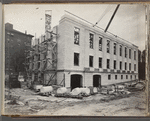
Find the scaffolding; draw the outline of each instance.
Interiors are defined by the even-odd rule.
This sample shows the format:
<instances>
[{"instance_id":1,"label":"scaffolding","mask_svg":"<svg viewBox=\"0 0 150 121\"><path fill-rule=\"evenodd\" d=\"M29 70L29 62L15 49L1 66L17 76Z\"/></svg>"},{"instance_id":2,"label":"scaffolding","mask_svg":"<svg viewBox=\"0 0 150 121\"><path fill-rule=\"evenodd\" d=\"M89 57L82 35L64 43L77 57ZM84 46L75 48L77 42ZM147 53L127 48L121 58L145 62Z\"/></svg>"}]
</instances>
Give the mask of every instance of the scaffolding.
<instances>
[{"instance_id":1,"label":"scaffolding","mask_svg":"<svg viewBox=\"0 0 150 121\"><path fill-rule=\"evenodd\" d=\"M28 81L35 82L33 81L38 81L43 85L56 85L57 73L57 43L54 38L58 37L56 36L58 35L50 31L50 38L46 40L44 36L40 38L44 38L43 39L41 43L39 43L39 38L34 41L38 41L38 43L32 47L31 46L29 51L27 51L26 58L26 74ZM34 74L34 78L33 76L32 74Z\"/></svg>"}]
</instances>

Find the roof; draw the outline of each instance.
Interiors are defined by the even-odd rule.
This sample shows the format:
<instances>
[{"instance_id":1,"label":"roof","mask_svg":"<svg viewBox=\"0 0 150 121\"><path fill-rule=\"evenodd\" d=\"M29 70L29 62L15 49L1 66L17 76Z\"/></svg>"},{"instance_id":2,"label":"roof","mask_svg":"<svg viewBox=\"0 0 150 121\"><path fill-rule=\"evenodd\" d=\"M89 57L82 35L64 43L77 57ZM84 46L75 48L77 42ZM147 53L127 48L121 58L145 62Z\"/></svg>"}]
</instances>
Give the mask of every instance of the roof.
<instances>
[{"instance_id":1,"label":"roof","mask_svg":"<svg viewBox=\"0 0 150 121\"><path fill-rule=\"evenodd\" d=\"M22 34L25 35L32 37L34 37L34 36L30 34L26 34L22 32L18 31L14 29L11 30L6 28L4 29L11 32Z\"/></svg>"}]
</instances>

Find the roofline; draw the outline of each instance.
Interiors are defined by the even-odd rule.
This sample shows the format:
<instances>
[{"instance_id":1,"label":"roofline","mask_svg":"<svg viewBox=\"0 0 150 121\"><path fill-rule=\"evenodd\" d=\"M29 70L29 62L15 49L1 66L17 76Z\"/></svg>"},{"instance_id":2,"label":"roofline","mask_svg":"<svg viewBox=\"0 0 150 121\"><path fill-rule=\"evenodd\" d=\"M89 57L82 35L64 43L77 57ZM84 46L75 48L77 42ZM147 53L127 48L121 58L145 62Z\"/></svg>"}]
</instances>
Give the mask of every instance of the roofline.
<instances>
[{"instance_id":1,"label":"roofline","mask_svg":"<svg viewBox=\"0 0 150 121\"><path fill-rule=\"evenodd\" d=\"M26 34L22 32L18 31L14 29L10 30L6 28L4 29L12 32L17 33L18 33L29 36L34 37L34 36L30 34Z\"/></svg>"}]
</instances>

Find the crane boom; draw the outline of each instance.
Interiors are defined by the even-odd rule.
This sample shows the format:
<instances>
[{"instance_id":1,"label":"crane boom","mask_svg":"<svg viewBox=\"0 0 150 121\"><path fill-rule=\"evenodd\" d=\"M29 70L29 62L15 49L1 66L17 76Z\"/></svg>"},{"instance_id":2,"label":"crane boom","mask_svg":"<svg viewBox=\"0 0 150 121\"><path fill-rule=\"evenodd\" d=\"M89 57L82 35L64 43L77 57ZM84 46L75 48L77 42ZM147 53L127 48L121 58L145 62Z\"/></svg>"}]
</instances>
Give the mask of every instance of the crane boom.
<instances>
[{"instance_id":1,"label":"crane boom","mask_svg":"<svg viewBox=\"0 0 150 121\"><path fill-rule=\"evenodd\" d=\"M110 20L104 32L106 32L108 30L109 26L111 23L118 9L120 5L121 4L118 4Z\"/></svg>"}]
</instances>

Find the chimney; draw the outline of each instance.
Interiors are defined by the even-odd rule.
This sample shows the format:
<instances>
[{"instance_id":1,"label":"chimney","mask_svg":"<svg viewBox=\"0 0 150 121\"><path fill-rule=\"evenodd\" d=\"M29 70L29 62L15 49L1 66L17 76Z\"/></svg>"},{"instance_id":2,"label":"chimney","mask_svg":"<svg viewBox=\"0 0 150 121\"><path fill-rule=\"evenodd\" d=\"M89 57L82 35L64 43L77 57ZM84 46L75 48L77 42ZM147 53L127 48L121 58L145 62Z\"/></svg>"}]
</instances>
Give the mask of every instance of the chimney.
<instances>
[{"instance_id":1,"label":"chimney","mask_svg":"<svg viewBox=\"0 0 150 121\"><path fill-rule=\"evenodd\" d=\"M7 23L5 24L5 28L9 30L13 30L13 24Z\"/></svg>"}]
</instances>

